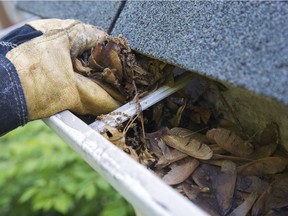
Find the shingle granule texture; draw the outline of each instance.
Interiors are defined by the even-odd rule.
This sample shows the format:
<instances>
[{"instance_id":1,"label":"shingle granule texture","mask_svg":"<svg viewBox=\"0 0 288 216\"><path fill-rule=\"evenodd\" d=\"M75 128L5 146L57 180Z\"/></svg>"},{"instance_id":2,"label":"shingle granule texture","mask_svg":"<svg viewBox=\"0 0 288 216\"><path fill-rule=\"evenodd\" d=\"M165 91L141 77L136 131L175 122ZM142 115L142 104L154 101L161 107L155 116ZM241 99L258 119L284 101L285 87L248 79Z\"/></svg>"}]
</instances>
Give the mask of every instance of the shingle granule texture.
<instances>
[{"instance_id":1,"label":"shingle granule texture","mask_svg":"<svg viewBox=\"0 0 288 216\"><path fill-rule=\"evenodd\" d=\"M119 17L111 34L123 34L129 41L132 48L146 54L175 64L187 69L194 70L217 79L227 81L236 85L288 104L288 2L237 2L233 1L223 2L206 1L202 2L153 2L149 1L133 2L128 1Z\"/></svg>"},{"instance_id":2,"label":"shingle granule texture","mask_svg":"<svg viewBox=\"0 0 288 216\"><path fill-rule=\"evenodd\" d=\"M74 19L77 19L89 24L92 24L98 26L107 30L109 29L110 25L116 14L120 5L120 1L33 1L23 2L18 2L18 7L41 17L48 18Z\"/></svg>"}]
</instances>

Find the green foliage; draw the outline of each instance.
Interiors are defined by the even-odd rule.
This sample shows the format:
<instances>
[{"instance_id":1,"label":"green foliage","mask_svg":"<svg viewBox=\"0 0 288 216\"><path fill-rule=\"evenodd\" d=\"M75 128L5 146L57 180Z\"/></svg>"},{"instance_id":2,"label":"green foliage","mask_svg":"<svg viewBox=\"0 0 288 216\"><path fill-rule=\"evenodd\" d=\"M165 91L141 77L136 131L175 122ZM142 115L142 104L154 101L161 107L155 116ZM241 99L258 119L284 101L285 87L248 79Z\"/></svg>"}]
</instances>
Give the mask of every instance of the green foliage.
<instances>
[{"instance_id":1,"label":"green foliage","mask_svg":"<svg viewBox=\"0 0 288 216\"><path fill-rule=\"evenodd\" d=\"M45 125L40 121L36 121L21 128L19 128L0 138L0 216L5 215L13 216L26 215L32 216L37 215L51 216L58 215L80 216L85 215L114 216L134 215L132 207L106 182L91 168L72 150Z\"/></svg>"}]
</instances>

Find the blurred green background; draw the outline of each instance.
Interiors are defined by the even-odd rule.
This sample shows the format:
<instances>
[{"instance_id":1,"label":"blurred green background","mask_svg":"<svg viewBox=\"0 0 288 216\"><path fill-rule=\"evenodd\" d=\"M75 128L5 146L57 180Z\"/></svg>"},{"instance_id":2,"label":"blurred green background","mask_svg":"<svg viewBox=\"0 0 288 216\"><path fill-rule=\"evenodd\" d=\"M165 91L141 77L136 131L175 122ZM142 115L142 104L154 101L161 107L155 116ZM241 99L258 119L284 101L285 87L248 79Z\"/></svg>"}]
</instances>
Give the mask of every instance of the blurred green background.
<instances>
[{"instance_id":1,"label":"blurred green background","mask_svg":"<svg viewBox=\"0 0 288 216\"><path fill-rule=\"evenodd\" d=\"M59 215L84 216L94 215L105 216L127 216L134 215L133 208L104 180L91 168L66 144L41 121L34 121L5 135L0 138L0 216L38 215L49 216Z\"/></svg>"}]
</instances>

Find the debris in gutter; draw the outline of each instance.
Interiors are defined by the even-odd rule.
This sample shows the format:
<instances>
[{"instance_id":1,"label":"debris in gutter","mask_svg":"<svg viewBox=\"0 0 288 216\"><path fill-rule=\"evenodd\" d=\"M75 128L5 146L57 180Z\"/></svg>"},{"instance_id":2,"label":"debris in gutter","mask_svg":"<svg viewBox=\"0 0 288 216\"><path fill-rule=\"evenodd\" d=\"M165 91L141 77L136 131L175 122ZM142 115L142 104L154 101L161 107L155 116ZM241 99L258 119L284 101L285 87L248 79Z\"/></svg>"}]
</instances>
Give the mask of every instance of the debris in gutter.
<instances>
[{"instance_id":1,"label":"debris in gutter","mask_svg":"<svg viewBox=\"0 0 288 216\"><path fill-rule=\"evenodd\" d=\"M288 160L286 153L281 149L278 125L273 122L268 124L259 135L255 129L256 136L251 137L245 132L236 117L235 123L228 121L222 113L218 113L206 99L211 90L208 81L198 78L196 82L187 88L177 92L144 111L142 110L140 105L136 116L130 116L128 121L115 127L107 126L105 131L102 135L136 160L159 176L166 184L170 185L212 216L221 215L239 216L244 215L254 216L263 215L285 215L288 211L288 172L287 168ZM162 84L173 85L175 67L157 60L135 55L130 48L126 39L121 36L114 37L110 36L105 43L96 45L93 49L74 60L74 69L103 87L113 98L121 103L125 103L133 100L136 104L140 97L156 89Z\"/></svg>"}]
</instances>

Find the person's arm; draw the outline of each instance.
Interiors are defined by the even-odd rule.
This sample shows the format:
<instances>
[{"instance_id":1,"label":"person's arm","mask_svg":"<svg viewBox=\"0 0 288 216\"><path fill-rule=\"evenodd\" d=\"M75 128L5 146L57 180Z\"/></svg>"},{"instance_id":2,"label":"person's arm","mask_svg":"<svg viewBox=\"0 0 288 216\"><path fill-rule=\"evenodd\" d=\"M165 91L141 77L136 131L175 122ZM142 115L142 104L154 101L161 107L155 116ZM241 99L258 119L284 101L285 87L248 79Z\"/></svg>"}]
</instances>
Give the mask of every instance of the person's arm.
<instances>
[{"instance_id":1,"label":"person's arm","mask_svg":"<svg viewBox=\"0 0 288 216\"><path fill-rule=\"evenodd\" d=\"M19 78L15 68L8 59L4 56L0 54L0 123L1 121L0 130L0 135L11 130L20 125L24 125L28 120L28 113L25 100L24 93L23 93Z\"/></svg>"},{"instance_id":2,"label":"person's arm","mask_svg":"<svg viewBox=\"0 0 288 216\"><path fill-rule=\"evenodd\" d=\"M20 125L24 125L28 121L42 118L50 116L58 112L68 109L79 114L88 114L97 115L109 112L120 106L108 93L95 83L87 78L78 74L73 71L72 59L85 51L106 40L107 34L91 25L86 25L78 21L72 20L65 20L49 19L34 21L12 32L0 40L0 134L10 131Z\"/></svg>"}]
</instances>

